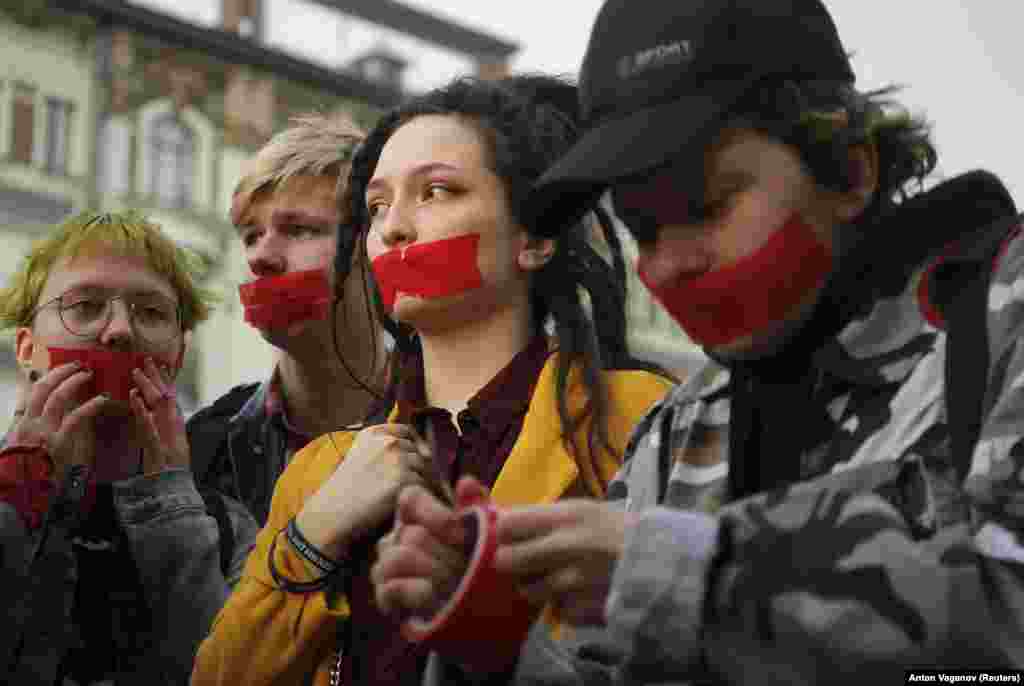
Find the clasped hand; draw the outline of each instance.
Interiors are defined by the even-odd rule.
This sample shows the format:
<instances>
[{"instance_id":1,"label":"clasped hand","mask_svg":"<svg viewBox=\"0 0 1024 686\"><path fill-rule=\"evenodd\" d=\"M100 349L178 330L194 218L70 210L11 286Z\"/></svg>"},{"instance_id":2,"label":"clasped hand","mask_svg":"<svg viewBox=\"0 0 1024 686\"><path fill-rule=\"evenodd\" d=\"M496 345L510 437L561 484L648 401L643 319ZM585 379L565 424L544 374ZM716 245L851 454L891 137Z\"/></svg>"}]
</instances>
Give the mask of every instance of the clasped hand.
<instances>
[{"instance_id":1,"label":"clasped hand","mask_svg":"<svg viewBox=\"0 0 1024 686\"><path fill-rule=\"evenodd\" d=\"M499 546L495 563L498 570L516 578L520 592L537 605L549 604L563 621L578 625L603 625L605 605L614 569L623 551L628 519L626 513L598 501L578 499L543 505L502 508L498 520ZM487 491L478 481L465 476L456 486L456 510L449 508L423 488L409 487L399 495L395 531L382 539L378 547L378 559L371 571L377 602L381 610L398 618L429 613L438 608L467 569L466 533L456 512L459 507L487 498Z\"/></svg>"}]
</instances>

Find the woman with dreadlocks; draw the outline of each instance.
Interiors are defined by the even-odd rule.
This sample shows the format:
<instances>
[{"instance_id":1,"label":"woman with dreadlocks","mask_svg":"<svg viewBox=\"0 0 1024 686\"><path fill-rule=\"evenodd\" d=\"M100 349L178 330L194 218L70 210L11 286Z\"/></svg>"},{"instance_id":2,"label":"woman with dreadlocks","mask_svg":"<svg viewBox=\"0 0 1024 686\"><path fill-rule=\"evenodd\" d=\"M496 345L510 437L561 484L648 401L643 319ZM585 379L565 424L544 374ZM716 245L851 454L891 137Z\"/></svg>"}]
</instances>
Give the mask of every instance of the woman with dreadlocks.
<instances>
[{"instance_id":1,"label":"woman with dreadlocks","mask_svg":"<svg viewBox=\"0 0 1024 686\"><path fill-rule=\"evenodd\" d=\"M400 489L418 483L454 500L450 485L469 475L500 505L551 502L567 496L600 496L620 462L630 430L671 385L663 375L630 357L626 343L624 265L610 220L599 210L584 222L568 226L541 225L531 220L529 197L534 181L576 138L576 87L550 77L522 76L496 82L462 79L416 98L388 114L377 125L354 158L350 184L355 225L339 229L338 274L344 274L356 249L372 267L383 319L397 343L392 387L396 401L388 423L323 436L298 454L279 481L269 518L242 581L200 652L192 683L292 684L315 675L314 683L414 684L420 682L427 651L402 639L395 620L383 615L374 600L369 574L375 546L393 522ZM601 258L588 241L595 217L613 256L612 265Z\"/></svg>"}]
</instances>

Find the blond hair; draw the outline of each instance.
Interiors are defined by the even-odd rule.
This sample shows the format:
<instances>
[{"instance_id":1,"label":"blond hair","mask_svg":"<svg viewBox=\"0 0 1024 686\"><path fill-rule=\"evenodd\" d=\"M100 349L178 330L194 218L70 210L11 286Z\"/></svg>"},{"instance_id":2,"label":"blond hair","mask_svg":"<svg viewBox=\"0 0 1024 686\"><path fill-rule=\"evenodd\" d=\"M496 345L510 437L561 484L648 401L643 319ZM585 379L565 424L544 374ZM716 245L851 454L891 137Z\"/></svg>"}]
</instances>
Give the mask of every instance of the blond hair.
<instances>
[{"instance_id":1,"label":"blond hair","mask_svg":"<svg viewBox=\"0 0 1024 686\"><path fill-rule=\"evenodd\" d=\"M153 270L168 281L178 298L184 331L189 331L209 316L216 296L196 284L200 266L198 257L173 243L158 225L134 210L115 213L82 212L58 225L54 234L34 244L5 289L0 290L0 329L7 330L12 328L31 325L48 277L59 260L93 256L111 252L121 256L136 256L144 258Z\"/></svg>"},{"instance_id":2,"label":"blond hair","mask_svg":"<svg viewBox=\"0 0 1024 686\"><path fill-rule=\"evenodd\" d=\"M233 223L237 224L248 209L257 194L280 188L296 175L338 177L338 198L342 197L347 178L348 167L356 147L365 138L365 132L346 114L338 113L331 116L315 113L290 118L288 128L273 136L249 163L243 176L235 187L232 203L231 216Z\"/></svg>"}]
</instances>

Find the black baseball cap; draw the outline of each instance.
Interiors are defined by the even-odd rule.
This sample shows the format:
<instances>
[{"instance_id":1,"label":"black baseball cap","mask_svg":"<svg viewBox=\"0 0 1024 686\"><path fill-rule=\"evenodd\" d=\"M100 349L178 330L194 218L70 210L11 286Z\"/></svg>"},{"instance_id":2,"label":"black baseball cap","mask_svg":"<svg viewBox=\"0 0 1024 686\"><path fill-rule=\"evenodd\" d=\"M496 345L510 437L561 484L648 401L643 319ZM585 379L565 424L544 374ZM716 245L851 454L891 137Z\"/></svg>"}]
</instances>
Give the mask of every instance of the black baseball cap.
<instances>
[{"instance_id":1,"label":"black baseball cap","mask_svg":"<svg viewBox=\"0 0 1024 686\"><path fill-rule=\"evenodd\" d=\"M573 147L538 180L534 200L539 218L560 223L576 218L611 182L652 170L682 155L701 155L732 106L761 83L769 81L829 81L851 83L856 79L831 17L820 0L607 0L597 16L580 73L579 89L585 132Z\"/></svg>"}]
</instances>

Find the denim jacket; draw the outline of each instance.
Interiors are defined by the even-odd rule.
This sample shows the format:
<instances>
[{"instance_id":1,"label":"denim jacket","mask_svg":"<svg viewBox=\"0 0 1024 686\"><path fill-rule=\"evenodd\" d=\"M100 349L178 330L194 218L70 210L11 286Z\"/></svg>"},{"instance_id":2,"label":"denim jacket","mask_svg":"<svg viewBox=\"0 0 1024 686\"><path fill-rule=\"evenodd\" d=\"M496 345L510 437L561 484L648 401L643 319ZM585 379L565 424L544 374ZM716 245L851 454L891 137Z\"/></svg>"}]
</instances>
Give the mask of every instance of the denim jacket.
<instances>
[{"instance_id":1,"label":"denim jacket","mask_svg":"<svg viewBox=\"0 0 1024 686\"><path fill-rule=\"evenodd\" d=\"M105 578L135 579L134 589L118 588L106 595L117 666L100 683L131 684L188 684L195 652L240 574L259 528L243 506L232 500L224 499L236 543L225 579L218 547L219 525L208 513L189 470L173 469L156 474L139 476L112 484L112 502L118 535L109 541L88 541L75 535L82 518L74 514L79 497L74 484L64 483L52 501L42 526L30 531L22 515L9 503L0 501L0 589L0 605L7 609L7 620L0 625L0 669L9 676L7 682L27 686L54 686L68 654L84 644L75 610L104 592ZM110 554L109 575L92 576L89 587L79 587L82 555ZM63 678L63 685L78 683Z\"/></svg>"}]
</instances>

